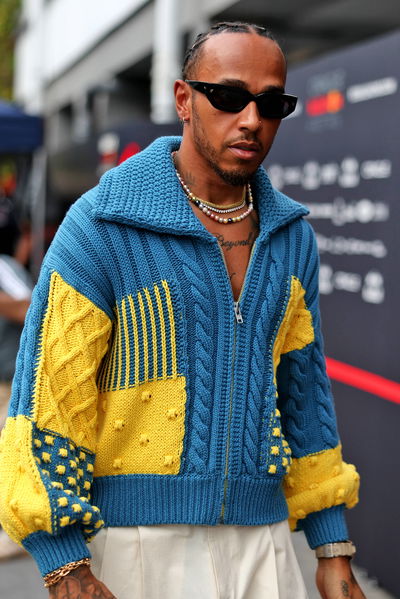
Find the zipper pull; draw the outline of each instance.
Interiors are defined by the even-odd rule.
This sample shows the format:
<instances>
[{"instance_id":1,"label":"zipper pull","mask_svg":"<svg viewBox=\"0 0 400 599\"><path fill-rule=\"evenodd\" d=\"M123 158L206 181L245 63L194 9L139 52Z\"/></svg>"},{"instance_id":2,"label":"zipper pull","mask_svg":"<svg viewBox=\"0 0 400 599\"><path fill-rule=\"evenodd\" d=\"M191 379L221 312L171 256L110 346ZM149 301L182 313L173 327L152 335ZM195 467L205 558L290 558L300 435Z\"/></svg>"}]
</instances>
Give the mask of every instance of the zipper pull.
<instances>
[{"instance_id":1,"label":"zipper pull","mask_svg":"<svg viewBox=\"0 0 400 599\"><path fill-rule=\"evenodd\" d=\"M234 311L237 323L241 324L243 323L243 319L242 314L240 308L239 302L234 302Z\"/></svg>"}]
</instances>

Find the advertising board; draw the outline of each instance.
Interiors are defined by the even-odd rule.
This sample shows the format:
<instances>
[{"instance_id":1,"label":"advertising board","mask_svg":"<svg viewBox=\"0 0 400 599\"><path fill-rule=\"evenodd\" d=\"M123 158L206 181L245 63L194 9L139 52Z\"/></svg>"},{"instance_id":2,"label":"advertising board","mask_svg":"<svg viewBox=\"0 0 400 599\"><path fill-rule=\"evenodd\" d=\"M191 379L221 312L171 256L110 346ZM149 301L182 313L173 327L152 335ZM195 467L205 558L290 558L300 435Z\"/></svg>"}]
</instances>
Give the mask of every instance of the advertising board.
<instances>
[{"instance_id":1,"label":"advertising board","mask_svg":"<svg viewBox=\"0 0 400 599\"><path fill-rule=\"evenodd\" d=\"M309 219L316 232L320 255L320 298L328 371L331 377L346 461L356 463L362 478L360 504L348 516L351 535L358 545L357 560L390 591L400 597L400 580L398 573L400 522L397 497L400 491L398 472L397 436L400 423L400 379L399 356L400 326L400 286L399 282L400 216L400 32L334 53L290 70L286 90L299 96L299 104L293 116L283 122L272 150L265 165L275 186L310 209Z\"/></svg>"}]
</instances>

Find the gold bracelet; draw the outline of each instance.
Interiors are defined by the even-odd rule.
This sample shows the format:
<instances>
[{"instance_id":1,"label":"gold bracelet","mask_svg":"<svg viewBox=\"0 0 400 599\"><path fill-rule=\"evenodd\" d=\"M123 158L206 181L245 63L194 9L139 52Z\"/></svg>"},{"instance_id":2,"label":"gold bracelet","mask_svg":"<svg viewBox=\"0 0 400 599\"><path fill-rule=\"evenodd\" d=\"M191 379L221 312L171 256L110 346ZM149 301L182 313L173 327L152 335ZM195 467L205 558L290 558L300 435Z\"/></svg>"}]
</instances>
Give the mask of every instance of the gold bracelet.
<instances>
[{"instance_id":1,"label":"gold bracelet","mask_svg":"<svg viewBox=\"0 0 400 599\"><path fill-rule=\"evenodd\" d=\"M44 587L48 588L56 584L71 572L83 565L90 566L90 558L83 558L81 560L69 563L63 566L58 569L51 572L44 576Z\"/></svg>"}]
</instances>

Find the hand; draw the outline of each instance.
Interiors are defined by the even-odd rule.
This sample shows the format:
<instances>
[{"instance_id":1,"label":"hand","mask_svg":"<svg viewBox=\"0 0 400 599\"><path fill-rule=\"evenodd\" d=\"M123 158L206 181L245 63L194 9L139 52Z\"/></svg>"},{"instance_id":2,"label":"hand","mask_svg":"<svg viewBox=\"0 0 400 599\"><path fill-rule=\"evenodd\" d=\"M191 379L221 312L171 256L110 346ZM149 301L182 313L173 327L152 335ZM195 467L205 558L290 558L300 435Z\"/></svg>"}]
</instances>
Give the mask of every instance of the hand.
<instances>
[{"instance_id":1,"label":"hand","mask_svg":"<svg viewBox=\"0 0 400 599\"><path fill-rule=\"evenodd\" d=\"M320 558L318 561L318 567L316 577L317 586L322 598L323 599L366 599L353 574L350 563L350 559L345 557L337 557L335 558Z\"/></svg>"},{"instance_id":2,"label":"hand","mask_svg":"<svg viewBox=\"0 0 400 599\"><path fill-rule=\"evenodd\" d=\"M116 599L116 597L107 589L105 585L94 577L88 566L81 566L66 576L56 584L49 588L49 595L50 599Z\"/></svg>"}]
</instances>

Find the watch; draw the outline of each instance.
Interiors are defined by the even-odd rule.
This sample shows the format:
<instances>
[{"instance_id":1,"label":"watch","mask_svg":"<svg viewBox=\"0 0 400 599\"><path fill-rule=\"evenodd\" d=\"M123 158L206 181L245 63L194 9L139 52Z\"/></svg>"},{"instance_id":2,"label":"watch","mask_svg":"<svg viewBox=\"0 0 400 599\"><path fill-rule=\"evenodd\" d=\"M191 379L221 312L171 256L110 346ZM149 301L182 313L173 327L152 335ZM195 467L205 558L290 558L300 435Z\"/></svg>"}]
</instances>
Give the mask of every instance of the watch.
<instances>
[{"instance_id":1,"label":"watch","mask_svg":"<svg viewBox=\"0 0 400 599\"><path fill-rule=\"evenodd\" d=\"M316 548L315 552L317 558L326 558L343 557L341 556L352 558L356 552L355 545L350 541L345 541L343 542L327 543Z\"/></svg>"}]
</instances>

